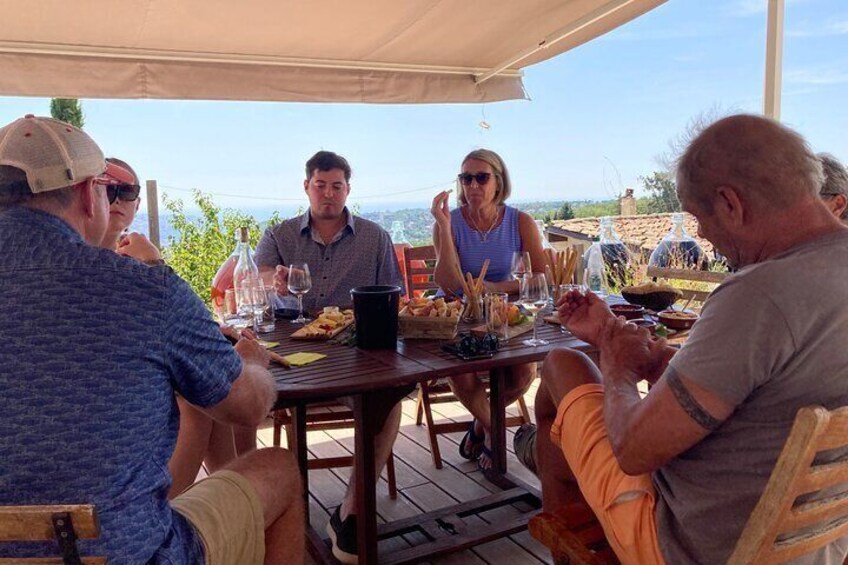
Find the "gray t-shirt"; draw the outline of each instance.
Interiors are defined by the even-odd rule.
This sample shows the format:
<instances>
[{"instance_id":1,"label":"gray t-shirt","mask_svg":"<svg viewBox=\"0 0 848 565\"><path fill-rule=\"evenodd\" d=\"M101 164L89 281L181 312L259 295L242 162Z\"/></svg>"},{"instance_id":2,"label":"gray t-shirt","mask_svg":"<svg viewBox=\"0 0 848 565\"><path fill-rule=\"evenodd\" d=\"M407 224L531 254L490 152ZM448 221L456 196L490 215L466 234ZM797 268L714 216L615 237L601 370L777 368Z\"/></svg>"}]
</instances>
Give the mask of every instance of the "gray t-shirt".
<instances>
[{"instance_id":1,"label":"gray t-shirt","mask_svg":"<svg viewBox=\"0 0 848 565\"><path fill-rule=\"evenodd\" d=\"M374 222L352 215L345 209L348 222L327 246L320 239L316 231L313 235L309 222L309 210L301 216L287 220L266 230L256 247L254 258L259 267L287 266L294 262L304 262L308 264L313 288L303 297L304 308L308 313L327 306L347 306L351 304L350 290L354 287L372 285L395 285L403 288L403 281L390 236L387 232ZM291 308L297 304L294 297L289 296L284 303Z\"/></svg>"},{"instance_id":2,"label":"gray t-shirt","mask_svg":"<svg viewBox=\"0 0 848 565\"><path fill-rule=\"evenodd\" d=\"M717 564L726 562L766 484L784 444L798 409L808 405L821 405L830 410L848 404L848 239L848 231L841 231L794 248L767 261L747 267L727 279L705 303L702 314L685 346L673 357L668 370L691 379L736 407L732 415L710 435L653 474L658 494L656 518L661 549L668 564L692 563ZM848 548L848 540L844 538L826 550L796 563L841 563Z\"/></svg>"}]
</instances>

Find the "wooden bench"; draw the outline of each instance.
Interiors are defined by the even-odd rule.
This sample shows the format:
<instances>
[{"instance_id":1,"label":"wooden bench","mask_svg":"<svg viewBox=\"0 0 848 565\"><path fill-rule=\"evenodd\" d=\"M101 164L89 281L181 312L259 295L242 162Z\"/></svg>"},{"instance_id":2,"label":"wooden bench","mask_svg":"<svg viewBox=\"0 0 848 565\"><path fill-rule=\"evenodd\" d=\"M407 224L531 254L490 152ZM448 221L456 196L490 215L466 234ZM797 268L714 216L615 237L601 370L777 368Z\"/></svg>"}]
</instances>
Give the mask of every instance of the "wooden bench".
<instances>
[{"instance_id":1,"label":"wooden bench","mask_svg":"<svg viewBox=\"0 0 848 565\"><path fill-rule=\"evenodd\" d=\"M62 557L20 558L0 558L0 565L106 565L106 557L80 557L76 544L76 539L96 539L99 535L99 524L94 507L90 505L46 505L44 506L10 506L0 507L0 542L29 541L44 541L55 540L58 544L58 552Z\"/></svg>"},{"instance_id":2,"label":"wooden bench","mask_svg":"<svg viewBox=\"0 0 848 565\"><path fill-rule=\"evenodd\" d=\"M848 457L833 462L815 463L815 457L822 452L848 448L848 406L830 411L818 405L799 409L789 435L764 491L750 516L727 565L751 565L765 563L780 563L812 552L839 538L848 534ZM617 563L609 554L609 545L596 537L581 536L581 532L596 531L600 525L593 515L569 515L567 509L560 515L542 513L530 520L529 533L549 548L558 562L585 565ZM804 499L805 495L821 491L830 494L811 502Z\"/></svg>"}]
</instances>

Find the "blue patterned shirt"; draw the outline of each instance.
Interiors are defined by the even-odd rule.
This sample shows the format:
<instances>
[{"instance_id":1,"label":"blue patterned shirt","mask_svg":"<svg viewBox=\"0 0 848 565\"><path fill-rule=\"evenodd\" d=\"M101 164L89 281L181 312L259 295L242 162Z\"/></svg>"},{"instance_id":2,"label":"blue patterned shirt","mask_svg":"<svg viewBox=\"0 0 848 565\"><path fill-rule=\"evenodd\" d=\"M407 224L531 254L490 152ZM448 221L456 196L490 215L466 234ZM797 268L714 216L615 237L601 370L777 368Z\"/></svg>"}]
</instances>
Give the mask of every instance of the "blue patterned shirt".
<instances>
[{"instance_id":1,"label":"blue patterned shirt","mask_svg":"<svg viewBox=\"0 0 848 565\"><path fill-rule=\"evenodd\" d=\"M309 223L310 216L308 211L300 217L292 218L266 230L256 248L255 261L259 267L274 267L281 264L287 266L294 262L308 263L313 287L304 297L303 302L305 311L313 312L325 306L346 306L351 304L350 290L355 287L369 285L395 285L404 288L402 277L389 234L374 222L352 215L345 208L347 223L335 236L328 246L324 244L317 232L312 230ZM292 297L286 297L286 305L293 308L296 304Z\"/></svg>"},{"instance_id":2,"label":"blue patterned shirt","mask_svg":"<svg viewBox=\"0 0 848 565\"><path fill-rule=\"evenodd\" d=\"M76 231L55 215L20 207L0 213L0 324L0 505L92 503L102 523L100 539L79 544L86 555L106 555L110 563L203 563L203 552L198 536L185 519L171 509L165 497L171 480L166 466L174 449L179 421L174 391L198 406L211 406L224 399L241 370L241 361L190 287L167 266L150 267L110 251L87 245ZM33 544L0 544L0 553L22 556L47 547Z\"/></svg>"}]
</instances>

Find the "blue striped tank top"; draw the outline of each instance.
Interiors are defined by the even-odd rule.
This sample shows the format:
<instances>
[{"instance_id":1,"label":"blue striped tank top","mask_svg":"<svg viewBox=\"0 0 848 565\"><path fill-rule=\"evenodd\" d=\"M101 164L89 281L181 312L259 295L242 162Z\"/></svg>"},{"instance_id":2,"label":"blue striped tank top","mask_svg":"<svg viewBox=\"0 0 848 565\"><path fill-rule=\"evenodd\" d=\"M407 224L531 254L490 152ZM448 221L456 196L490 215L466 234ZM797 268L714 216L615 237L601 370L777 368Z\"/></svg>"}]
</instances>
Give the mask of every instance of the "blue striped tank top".
<instances>
[{"instance_id":1,"label":"blue striped tank top","mask_svg":"<svg viewBox=\"0 0 848 565\"><path fill-rule=\"evenodd\" d=\"M484 241L481 233L472 228L462 214L459 207L451 211L452 228L454 243L458 252L463 273L469 272L475 277L479 276L484 261L489 258L490 262L485 279L489 282L499 282L510 279L511 273L511 265L514 252L520 252L522 248L521 239L518 224L518 210L509 206L505 206L504 216L500 224L489 233Z\"/></svg>"}]
</instances>

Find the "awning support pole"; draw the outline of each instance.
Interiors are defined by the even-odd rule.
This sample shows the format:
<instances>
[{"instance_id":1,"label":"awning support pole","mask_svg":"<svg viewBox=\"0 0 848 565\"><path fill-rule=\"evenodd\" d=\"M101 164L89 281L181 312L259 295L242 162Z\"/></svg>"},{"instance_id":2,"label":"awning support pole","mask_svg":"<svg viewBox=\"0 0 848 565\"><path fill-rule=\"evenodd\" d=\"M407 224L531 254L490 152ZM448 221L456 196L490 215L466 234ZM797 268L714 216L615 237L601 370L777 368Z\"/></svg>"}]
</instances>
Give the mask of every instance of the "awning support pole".
<instances>
[{"instance_id":1,"label":"awning support pole","mask_svg":"<svg viewBox=\"0 0 848 565\"><path fill-rule=\"evenodd\" d=\"M782 63L784 20L784 0L769 0L768 4L765 73L764 103L763 112L765 116L776 120L780 120L782 79Z\"/></svg>"}]
</instances>

